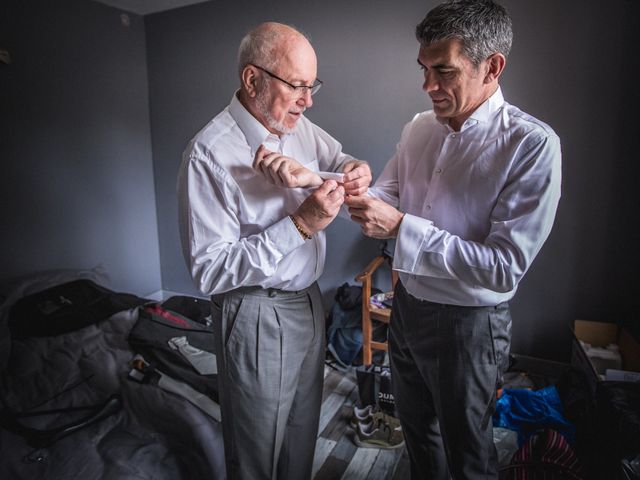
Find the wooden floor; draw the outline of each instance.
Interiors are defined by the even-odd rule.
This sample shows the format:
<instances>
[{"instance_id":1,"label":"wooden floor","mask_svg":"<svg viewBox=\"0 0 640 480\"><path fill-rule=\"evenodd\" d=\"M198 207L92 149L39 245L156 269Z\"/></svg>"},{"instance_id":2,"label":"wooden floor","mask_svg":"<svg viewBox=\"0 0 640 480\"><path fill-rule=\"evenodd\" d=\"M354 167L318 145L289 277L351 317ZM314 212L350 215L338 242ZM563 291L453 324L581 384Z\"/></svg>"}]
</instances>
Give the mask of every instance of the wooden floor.
<instances>
[{"instance_id":1,"label":"wooden floor","mask_svg":"<svg viewBox=\"0 0 640 480\"><path fill-rule=\"evenodd\" d=\"M348 426L353 407L357 400L357 387L355 374L353 370L343 373L325 365L325 378L319 432L315 455L312 478L316 480L335 480L339 479L352 480L397 480L409 478L409 463L405 448L387 450L372 448L360 448L353 442L354 431Z\"/></svg>"},{"instance_id":2,"label":"wooden floor","mask_svg":"<svg viewBox=\"0 0 640 480\"><path fill-rule=\"evenodd\" d=\"M358 395L355 371L352 369L345 374L326 365L319 434L316 448L312 478L316 480L404 480L410 477L409 462L405 447L389 451L370 448L358 448L353 440L354 432L349 426L353 406L357 401ZM513 368L505 376L505 388L531 388L536 389L556 383L557 379L570 366L566 364L513 354Z\"/></svg>"}]
</instances>

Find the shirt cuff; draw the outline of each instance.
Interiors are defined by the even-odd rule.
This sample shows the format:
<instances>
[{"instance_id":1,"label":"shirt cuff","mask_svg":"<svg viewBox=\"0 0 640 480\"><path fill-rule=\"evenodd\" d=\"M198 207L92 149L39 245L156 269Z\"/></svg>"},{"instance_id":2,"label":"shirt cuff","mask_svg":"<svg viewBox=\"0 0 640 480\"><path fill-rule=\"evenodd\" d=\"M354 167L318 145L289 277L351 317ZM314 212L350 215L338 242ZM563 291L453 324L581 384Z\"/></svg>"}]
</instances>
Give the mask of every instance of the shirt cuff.
<instances>
[{"instance_id":1,"label":"shirt cuff","mask_svg":"<svg viewBox=\"0 0 640 480\"><path fill-rule=\"evenodd\" d=\"M303 245L305 241L300 234L290 218L286 216L269 227L265 231L267 240L274 250L279 252L283 257L302 245Z\"/></svg>"},{"instance_id":2,"label":"shirt cuff","mask_svg":"<svg viewBox=\"0 0 640 480\"><path fill-rule=\"evenodd\" d=\"M429 220L409 214L405 214L399 228L394 256L393 265L394 269L402 272L411 273L415 271L422 249L425 239L430 231L433 227L433 222Z\"/></svg>"}]
</instances>

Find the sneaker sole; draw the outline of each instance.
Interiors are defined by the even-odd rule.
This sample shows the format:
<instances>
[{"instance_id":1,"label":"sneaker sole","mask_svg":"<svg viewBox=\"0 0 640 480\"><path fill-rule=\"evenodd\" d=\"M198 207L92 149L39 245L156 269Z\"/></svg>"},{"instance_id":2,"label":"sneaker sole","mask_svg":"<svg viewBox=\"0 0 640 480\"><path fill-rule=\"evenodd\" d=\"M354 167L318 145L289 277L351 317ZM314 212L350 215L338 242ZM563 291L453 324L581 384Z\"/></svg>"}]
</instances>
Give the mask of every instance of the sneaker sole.
<instances>
[{"instance_id":1,"label":"sneaker sole","mask_svg":"<svg viewBox=\"0 0 640 480\"><path fill-rule=\"evenodd\" d=\"M390 445L382 441L378 441L374 440L367 442L360 440L359 436L356 434L354 438L354 441L357 446L361 448L366 448L389 449L396 449L404 447L404 441L396 445Z\"/></svg>"}]
</instances>

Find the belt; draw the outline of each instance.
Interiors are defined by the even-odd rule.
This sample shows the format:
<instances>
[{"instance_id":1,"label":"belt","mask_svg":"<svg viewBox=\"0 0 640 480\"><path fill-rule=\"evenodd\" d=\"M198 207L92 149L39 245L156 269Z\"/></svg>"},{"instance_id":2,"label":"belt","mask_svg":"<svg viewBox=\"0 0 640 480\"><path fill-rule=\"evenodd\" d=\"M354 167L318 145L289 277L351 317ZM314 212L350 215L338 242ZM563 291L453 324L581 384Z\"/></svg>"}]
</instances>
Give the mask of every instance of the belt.
<instances>
[{"instance_id":1,"label":"belt","mask_svg":"<svg viewBox=\"0 0 640 480\"><path fill-rule=\"evenodd\" d=\"M305 295L316 286L316 281L309 286L301 290L292 291L275 288L266 288L258 286L252 286L242 287L220 294L212 295L212 300L219 303L221 305L225 295L239 293L249 295L276 298L293 298Z\"/></svg>"},{"instance_id":2,"label":"belt","mask_svg":"<svg viewBox=\"0 0 640 480\"><path fill-rule=\"evenodd\" d=\"M422 305L434 308L438 308L459 309L463 310L470 309L468 310L474 309L478 310L485 309L493 309L497 310L503 308L507 308L509 305L507 301L500 303L496 305L489 305L485 306L481 305L464 305L446 304L434 302L424 299L415 296L406 290L406 287L399 282L398 282L404 290L406 295L414 301L419 303Z\"/></svg>"}]
</instances>

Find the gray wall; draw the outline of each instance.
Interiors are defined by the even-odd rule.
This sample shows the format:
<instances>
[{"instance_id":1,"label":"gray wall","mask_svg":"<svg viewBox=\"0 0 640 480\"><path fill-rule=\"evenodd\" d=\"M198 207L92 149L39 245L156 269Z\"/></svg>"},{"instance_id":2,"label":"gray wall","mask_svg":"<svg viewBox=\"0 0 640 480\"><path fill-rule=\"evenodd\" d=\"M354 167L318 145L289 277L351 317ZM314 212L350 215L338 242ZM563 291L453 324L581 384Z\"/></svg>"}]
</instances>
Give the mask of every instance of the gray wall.
<instances>
[{"instance_id":1,"label":"gray wall","mask_svg":"<svg viewBox=\"0 0 640 480\"><path fill-rule=\"evenodd\" d=\"M632 1L597 2L544 0L527 2L512 0L504 1L514 20L515 42L502 83L506 99L552 125L564 141L563 195L554 230L512 303L514 320L514 351L563 360L569 356L571 322L576 318L616 321L632 321L639 292L632 272L637 268L636 233L628 219L634 215L636 203L630 189L631 142L623 129L631 120L628 94L623 94L625 70L633 54L623 36L633 31L637 8ZM194 292L181 255L176 224L175 179L181 153L188 139L227 104L236 86L235 55L238 42L247 29L260 21L274 20L295 24L310 36L319 56L319 75L326 83L307 116L341 140L346 151L371 162L376 176L391 155L403 124L430 104L420 88L421 76L416 64L417 47L412 28L436 2L414 1L393 2L368 0L309 2L301 1L257 2L212 2L147 17L147 34L151 113L163 283L167 289ZM350 222L339 219L328 229L329 253L322 285L327 303L336 287L352 279L377 251L378 242L363 238Z\"/></svg>"},{"instance_id":2,"label":"gray wall","mask_svg":"<svg viewBox=\"0 0 640 480\"><path fill-rule=\"evenodd\" d=\"M163 286L169 290L195 292L179 248L180 241L176 227L177 211L175 180L181 154L189 139L216 114L228 104L238 84L235 63L238 42L250 27L264 20L272 19L296 25L311 37L319 58L319 75L326 83L307 116L342 141L345 151L371 162L377 175L392 154L403 124L415 113L427 107L427 103L419 88L421 78L416 67L416 46L412 31L416 19L422 14L423 6L399 9L388 2L271 2L263 8L250 1L204 3L192 7L151 15L146 18L152 131L156 183L161 194L157 195ZM351 222L339 218L328 230L328 241L331 251L320 283L329 304L336 287L347 280L353 283L355 276L377 252L379 242L361 236ZM378 37L377 48L371 41Z\"/></svg>"},{"instance_id":3,"label":"gray wall","mask_svg":"<svg viewBox=\"0 0 640 480\"><path fill-rule=\"evenodd\" d=\"M120 25L120 11L86 0L10 0L0 6L0 46L10 49L14 63L0 66L0 135L2 236L0 240L0 280L52 268L89 268L102 263L110 274L113 288L144 294L161 288L196 294L183 263L177 228L175 179L182 150L193 134L227 104L236 87L235 54L240 37L252 26L267 19L292 23L310 35L319 56L319 76L326 82L308 116L343 142L344 150L371 162L375 177L391 155L403 124L430 104L422 92L412 28L435 2L364 0L339 1L209 2L142 18L130 14L131 27ZM638 172L636 149L638 92L632 73L639 57L632 35L638 31L638 2L623 0L596 3L579 0L504 1L514 18L515 42L502 83L506 99L554 126L564 143L563 195L554 230L513 302L515 351L566 361L569 353L569 327L575 317L631 323L637 311L640 285L634 276L638 266L635 185ZM321 284L328 304L336 287L352 278L378 251L378 242L364 238L350 222L339 218L328 230L330 252Z\"/></svg>"},{"instance_id":4,"label":"gray wall","mask_svg":"<svg viewBox=\"0 0 640 480\"><path fill-rule=\"evenodd\" d=\"M9 0L0 7L0 46L9 50L13 61L10 65L0 64L0 157L2 164L0 199L2 234L0 238L0 281L52 269L85 269L103 265L113 288L142 295L159 290L161 285L149 119L144 19L131 14L129 27L121 26L120 11L86 0Z\"/></svg>"}]
</instances>

